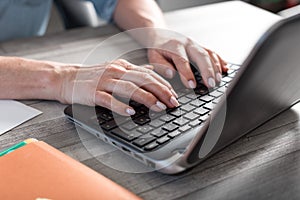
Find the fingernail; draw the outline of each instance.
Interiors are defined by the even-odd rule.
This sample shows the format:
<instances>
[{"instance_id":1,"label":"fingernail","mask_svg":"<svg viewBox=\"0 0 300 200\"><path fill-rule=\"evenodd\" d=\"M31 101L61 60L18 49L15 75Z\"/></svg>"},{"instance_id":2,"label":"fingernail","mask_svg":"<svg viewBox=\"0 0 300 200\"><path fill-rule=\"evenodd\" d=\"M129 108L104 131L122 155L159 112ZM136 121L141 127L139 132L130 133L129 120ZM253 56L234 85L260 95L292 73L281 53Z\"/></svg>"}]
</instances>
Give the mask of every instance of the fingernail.
<instances>
[{"instance_id":1,"label":"fingernail","mask_svg":"<svg viewBox=\"0 0 300 200\"><path fill-rule=\"evenodd\" d=\"M167 108L166 105L159 101L158 102L157 100L156 105L163 110L165 110Z\"/></svg>"},{"instance_id":2,"label":"fingernail","mask_svg":"<svg viewBox=\"0 0 300 200\"><path fill-rule=\"evenodd\" d=\"M193 88L197 87L196 86L193 80L189 80L188 83L189 87L193 89Z\"/></svg>"},{"instance_id":3,"label":"fingernail","mask_svg":"<svg viewBox=\"0 0 300 200\"><path fill-rule=\"evenodd\" d=\"M176 92L172 89L170 89L171 93L177 98L178 98L178 96Z\"/></svg>"},{"instance_id":4,"label":"fingernail","mask_svg":"<svg viewBox=\"0 0 300 200\"><path fill-rule=\"evenodd\" d=\"M173 95L170 99L170 102L176 107L180 106L179 105L179 102L177 100Z\"/></svg>"},{"instance_id":5,"label":"fingernail","mask_svg":"<svg viewBox=\"0 0 300 200\"><path fill-rule=\"evenodd\" d=\"M222 78L222 75L219 73L217 73L216 76L218 82L221 82Z\"/></svg>"},{"instance_id":6,"label":"fingernail","mask_svg":"<svg viewBox=\"0 0 300 200\"><path fill-rule=\"evenodd\" d=\"M126 108L126 113L130 115L134 115L136 113L134 109L130 108Z\"/></svg>"},{"instance_id":7,"label":"fingernail","mask_svg":"<svg viewBox=\"0 0 300 200\"><path fill-rule=\"evenodd\" d=\"M166 77L170 79L173 78L173 71L171 69L167 69L166 72Z\"/></svg>"},{"instance_id":8,"label":"fingernail","mask_svg":"<svg viewBox=\"0 0 300 200\"><path fill-rule=\"evenodd\" d=\"M209 79L208 77L208 85L212 88L216 86L215 80L214 79L210 77Z\"/></svg>"}]
</instances>

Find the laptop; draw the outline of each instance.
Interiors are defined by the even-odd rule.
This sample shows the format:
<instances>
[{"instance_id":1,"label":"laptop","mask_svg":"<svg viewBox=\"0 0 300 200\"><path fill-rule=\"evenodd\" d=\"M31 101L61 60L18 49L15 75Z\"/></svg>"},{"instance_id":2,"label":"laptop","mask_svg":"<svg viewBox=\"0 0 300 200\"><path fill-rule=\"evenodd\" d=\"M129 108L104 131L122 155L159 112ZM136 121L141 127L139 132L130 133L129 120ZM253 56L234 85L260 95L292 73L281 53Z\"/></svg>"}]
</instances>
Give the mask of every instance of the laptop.
<instances>
[{"instance_id":1,"label":"laptop","mask_svg":"<svg viewBox=\"0 0 300 200\"><path fill-rule=\"evenodd\" d=\"M162 173L173 174L181 172L196 165L269 120L298 102L300 98L300 85L298 81L300 74L300 14L277 22L259 40L245 61L241 66L229 64L229 71L224 76L219 86L209 90L203 85L200 74L193 66L193 71L198 82L195 90L184 88L177 76L171 81L178 95L179 107L159 113L152 112L145 106L130 100L129 104L135 108L136 114L130 117L124 117L98 106L92 107L74 104L67 107L64 112L69 119L84 129L148 166Z\"/></svg>"}]
</instances>

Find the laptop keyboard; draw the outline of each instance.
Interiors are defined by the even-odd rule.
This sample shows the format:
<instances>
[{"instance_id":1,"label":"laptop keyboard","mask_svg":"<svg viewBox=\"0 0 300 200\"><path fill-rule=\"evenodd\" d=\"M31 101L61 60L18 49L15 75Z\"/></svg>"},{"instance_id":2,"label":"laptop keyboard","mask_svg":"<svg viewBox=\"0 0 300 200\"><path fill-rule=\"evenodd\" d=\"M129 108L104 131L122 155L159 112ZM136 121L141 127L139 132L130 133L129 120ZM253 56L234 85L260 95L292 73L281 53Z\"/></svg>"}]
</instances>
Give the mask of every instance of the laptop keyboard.
<instances>
[{"instance_id":1,"label":"laptop keyboard","mask_svg":"<svg viewBox=\"0 0 300 200\"><path fill-rule=\"evenodd\" d=\"M177 137L186 133L193 128L202 124L209 118L211 111L219 101L239 68L239 66L234 65L230 65L227 73L223 75L222 82L214 88L209 90L202 82L201 76L197 70L193 70L197 81L197 86L194 90L185 88L175 89L178 95L178 101L181 105L176 108L166 110L158 113L150 110L145 106L139 103L130 100L129 104L135 109L136 114L130 117L125 117L112 112L106 108L100 107L95 107L96 115L94 121L103 129L105 133L119 139L125 143L143 152L157 149Z\"/></svg>"}]
</instances>

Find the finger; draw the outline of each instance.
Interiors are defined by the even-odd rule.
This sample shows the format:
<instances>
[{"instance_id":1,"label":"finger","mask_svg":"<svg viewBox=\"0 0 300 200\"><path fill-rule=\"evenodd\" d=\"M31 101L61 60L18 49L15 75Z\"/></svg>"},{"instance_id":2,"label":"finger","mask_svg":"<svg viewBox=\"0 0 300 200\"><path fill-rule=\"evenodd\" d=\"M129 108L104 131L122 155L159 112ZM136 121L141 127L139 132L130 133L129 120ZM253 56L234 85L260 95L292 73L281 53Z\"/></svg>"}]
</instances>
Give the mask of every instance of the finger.
<instances>
[{"instance_id":1,"label":"finger","mask_svg":"<svg viewBox=\"0 0 300 200\"><path fill-rule=\"evenodd\" d=\"M215 76L217 83L220 83L222 78L222 73L221 64L219 59L216 53L208 49L206 49L208 52L210 56L212 64L213 64L214 72L215 72Z\"/></svg>"},{"instance_id":2,"label":"finger","mask_svg":"<svg viewBox=\"0 0 300 200\"><path fill-rule=\"evenodd\" d=\"M106 108L111 110L121 115L128 116L134 115L135 114L135 110L132 107L125 104L119 101L112 96L112 95L102 91L96 91L95 98L95 104Z\"/></svg>"},{"instance_id":3,"label":"finger","mask_svg":"<svg viewBox=\"0 0 300 200\"><path fill-rule=\"evenodd\" d=\"M209 53L203 48L197 45L193 44L188 44L187 46L187 50L188 54L192 60L196 63L199 69L203 79L204 84L208 87L211 88L215 87L216 83L215 80L215 76L214 69Z\"/></svg>"},{"instance_id":4,"label":"finger","mask_svg":"<svg viewBox=\"0 0 300 200\"><path fill-rule=\"evenodd\" d=\"M221 64L221 68L222 72L226 73L228 71L227 62L225 61L217 54L217 56L219 60L219 61Z\"/></svg>"},{"instance_id":5,"label":"finger","mask_svg":"<svg viewBox=\"0 0 300 200\"><path fill-rule=\"evenodd\" d=\"M151 93L141 88L140 88L133 83L131 82L120 80L110 80L108 85L107 83L106 91L113 93L115 95L122 97L129 98L140 103L157 112L159 112L166 109L167 107L165 104L160 101Z\"/></svg>"},{"instance_id":6,"label":"finger","mask_svg":"<svg viewBox=\"0 0 300 200\"><path fill-rule=\"evenodd\" d=\"M155 95L158 99L164 103L169 107L175 107L179 106L179 104L175 97L176 97L170 89L170 88L158 81L153 76L146 72L136 71L129 71L120 79L127 81L133 82L134 83L138 86L150 92Z\"/></svg>"},{"instance_id":7,"label":"finger","mask_svg":"<svg viewBox=\"0 0 300 200\"><path fill-rule=\"evenodd\" d=\"M178 96L169 82L167 81L158 74L152 70L147 68L142 67L132 64L125 60L121 60L123 59L119 60L119 64L121 64L128 70L132 70L149 74L155 78L158 81L162 84L168 87L171 91L173 95L177 98L178 98ZM130 80L133 81L135 80ZM152 66L151 64L150 66ZM120 78L119 76L118 78Z\"/></svg>"},{"instance_id":8,"label":"finger","mask_svg":"<svg viewBox=\"0 0 300 200\"><path fill-rule=\"evenodd\" d=\"M188 88L195 88L196 86L196 81L190 65L189 62L186 52L186 51L184 46L180 44L176 49L177 52L171 54L171 58L180 76L182 83Z\"/></svg>"},{"instance_id":9,"label":"finger","mask_svg":"<svg viewBox=\"0 0 300 200\"><path fill-rule=\"evenodd\" d=\"M151 49L149 50L148 51L148 58L150 63L154 66L154 70L163 76L169 79L173 78L176 72L176 71L174 68L173 64L168 61L163 55L156 50L152 49Z\"/></svg>"}]
</instances>

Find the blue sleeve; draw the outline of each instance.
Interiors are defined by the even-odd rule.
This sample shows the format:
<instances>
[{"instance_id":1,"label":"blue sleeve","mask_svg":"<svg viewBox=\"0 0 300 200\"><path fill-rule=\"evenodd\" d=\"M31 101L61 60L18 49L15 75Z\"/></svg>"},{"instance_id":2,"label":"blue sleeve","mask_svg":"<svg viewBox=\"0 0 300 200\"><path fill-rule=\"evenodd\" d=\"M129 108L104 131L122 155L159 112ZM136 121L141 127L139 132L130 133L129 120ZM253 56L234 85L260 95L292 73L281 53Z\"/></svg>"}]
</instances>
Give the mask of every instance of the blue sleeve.
<instances>
[{"instance_id":1,"label":"blue sleeve","mask_svg":"<svg viewBox=\"0 0 300 200\"><path fill-rule=\"evenodd\" d=\"M48 24L52 2L52 0L13 0L15 1L9 0L0 0L0 41L3 41L11 39L41 35L45 33Z\"/></svg>"},{"instance_id":2,"label":"blue sleeve","mask_svg":"<svg viewBox=\"0 0 300 200\"><path fill-rule=\"evenodd\" d=\"M97 13L99 16L101 18L108 22L112 22L113 15L118 1L116 0L90 0L94 5Z\"/></svg>"}]
</instances>

